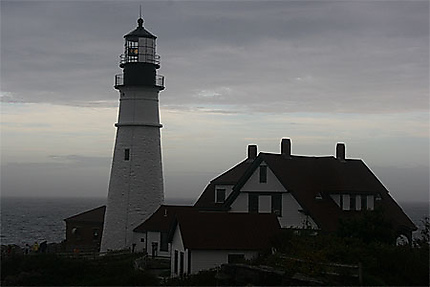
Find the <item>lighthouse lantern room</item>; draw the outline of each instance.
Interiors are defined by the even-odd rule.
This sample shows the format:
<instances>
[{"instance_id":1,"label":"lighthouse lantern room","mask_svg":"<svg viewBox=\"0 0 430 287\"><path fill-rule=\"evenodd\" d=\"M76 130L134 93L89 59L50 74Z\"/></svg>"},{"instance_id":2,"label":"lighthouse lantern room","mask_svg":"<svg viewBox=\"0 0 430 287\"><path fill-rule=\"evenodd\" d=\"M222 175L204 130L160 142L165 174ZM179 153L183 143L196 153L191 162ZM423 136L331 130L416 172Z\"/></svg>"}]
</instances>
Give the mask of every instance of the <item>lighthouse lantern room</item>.
<instances>
[{"instance_id":1,"label":"lighthouse lantern room","mask_svg":"<svg viewBox=\"0 0 430 287\"><path fill-rule=\"evenodd\" d=\"M123 68L123 74L117 75L115 81L115 87L117 87L125 84L132 85L154 85L160 88L160 90L164 89L164 77L156 74L156 69L160 69L160 56L156 54L156 39L157 37L152 34L143 27L143 19L139 18L137 28L124 36L125 39L124 52L120 57L120 67Z\"/></svg>"},{"instance_id":2,"label":"lighthouse lantern room","mask_svg":"<svg viewBox=\"0 0 430 287\"><path fill-rule=\"evenodd\" d=\"M137 28L124 36L125 40L124 52L120 57L120 66L122 73L115 76L115 88L119 91L120 99L117 127L117 131L113 156L107 203L101 247L101 252L131 248L136 244L132 230L145 220L163 203L164 197L161 149L159 110L159 92L164 89L164 77L156 74L160 66L160 58L156 53L156 37L143 27L144 20L139 17Z\"/></svg>"}]
</instances>

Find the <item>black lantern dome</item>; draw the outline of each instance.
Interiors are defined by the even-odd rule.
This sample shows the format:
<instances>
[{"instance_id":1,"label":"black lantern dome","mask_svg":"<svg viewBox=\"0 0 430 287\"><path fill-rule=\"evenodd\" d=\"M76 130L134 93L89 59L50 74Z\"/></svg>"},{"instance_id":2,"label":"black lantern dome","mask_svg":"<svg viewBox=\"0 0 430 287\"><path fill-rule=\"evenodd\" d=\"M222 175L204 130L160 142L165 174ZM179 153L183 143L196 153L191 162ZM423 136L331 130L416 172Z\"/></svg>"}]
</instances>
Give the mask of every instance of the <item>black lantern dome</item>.
<instances>
[{"instance_id":1,"label":"black lantern dome","mask_svg":"<svg viewBox=\"0 0 430 287\"><path fill-rule=\"evenodd\" d=\"M156 38L158 38L143 27L143 18L138 18L138 27L129 33L125 35L124 54L121 55L120 67L123 68L123 76L122 82L118 84L116 80L115 86L129 85L150 86L164 87L164 79L156 74L156 69L160 69L160 57L156 53Z\"/></svg>"},{"instance_id":2,"label":"black lantern dome","mask_svg":"<svg viewBox=\"0 0 430 287\"><path fill-rule=\"evenodd\" d=\"M129 38L131 39L133 37L143 37L156 39L157 38L156 36L152 34L143 27L144 20L141 18L139 18L137 22L138 22L138 27L134 30L124 36L125 39Z\"/></svg>"}]
</instances>

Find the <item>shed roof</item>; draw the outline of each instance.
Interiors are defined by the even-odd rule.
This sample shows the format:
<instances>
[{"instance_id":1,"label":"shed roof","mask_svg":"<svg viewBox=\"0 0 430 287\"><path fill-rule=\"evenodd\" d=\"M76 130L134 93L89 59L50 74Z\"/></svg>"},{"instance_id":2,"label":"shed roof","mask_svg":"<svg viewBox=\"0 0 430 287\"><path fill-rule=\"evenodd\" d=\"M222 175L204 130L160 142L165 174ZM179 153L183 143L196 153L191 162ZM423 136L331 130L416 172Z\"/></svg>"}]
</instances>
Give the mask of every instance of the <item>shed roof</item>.
<instances>
[{"instance_id":1,"label":"shed roof","mask_svg":"<svg viewBox=\"0 0 430 287\"><path fill-rule=\"evenodd\" d=\"M200 212L194 213L185 213L177 214L175 223L169 236L171 240L175 230L179 225L184 247L192 250L260 250L270 246L270 239L280 231L280 225L275 214L228 213L224 212Z\"/></svg>"},{"instance_id":2,"label":"shed roof","mask_svg":"<svg viewBox=\"0 0 430 287\"><path fill-rule=\"evenodd\" d=\"M104 222L104 218L106 207L105 205L86 211L64 219L66 222L73 221L78 222L76 221L83 222L87 222L102 223Z\"/></svg>"}]
</instances>

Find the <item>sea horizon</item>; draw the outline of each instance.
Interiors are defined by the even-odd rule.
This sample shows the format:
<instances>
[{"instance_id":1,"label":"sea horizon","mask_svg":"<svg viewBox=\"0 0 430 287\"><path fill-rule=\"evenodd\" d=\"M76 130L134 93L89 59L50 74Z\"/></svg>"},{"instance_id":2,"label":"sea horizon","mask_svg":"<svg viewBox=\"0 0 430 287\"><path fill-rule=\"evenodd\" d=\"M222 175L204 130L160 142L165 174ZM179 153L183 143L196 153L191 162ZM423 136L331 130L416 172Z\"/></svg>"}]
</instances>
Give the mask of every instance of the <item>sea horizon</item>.
<instances>
[{"instance_id":1,"label":"sea horizon","mask_svg":"<svg viewBox=\"0 0 430 287\"><path fill-rule=\"evenodd\" d=\"M58 197L46 196L0 196L1 208L1 229L0 240L2 245L14 244L22 246L36 242L60 243L65 239L65 224L64 219L106 204L107 197L82 197L62 196ZM421 228L423 219L429 216L429 201L404 201L398 203L403 210L416 225ZM173 205L193 205L197 199L176 197L166 197L164 204ZM415 236L419 235L420 229L415 232Z\"/></svg>"}]
</instances>

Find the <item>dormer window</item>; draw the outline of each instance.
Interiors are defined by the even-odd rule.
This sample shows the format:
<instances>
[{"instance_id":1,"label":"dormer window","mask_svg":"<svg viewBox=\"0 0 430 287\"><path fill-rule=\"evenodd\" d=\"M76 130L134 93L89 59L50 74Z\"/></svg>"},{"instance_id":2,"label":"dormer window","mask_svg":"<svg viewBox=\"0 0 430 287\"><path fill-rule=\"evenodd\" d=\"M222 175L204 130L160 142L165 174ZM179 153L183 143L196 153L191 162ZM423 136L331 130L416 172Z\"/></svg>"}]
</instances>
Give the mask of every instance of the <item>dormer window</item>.
<instances>
[{"instance_id":1,"label":"dormer window","mask_svg":"<svg viewBox=\"0 0 430 287\"><path fill-rule=\"evenodd\" d=\"M226 189L216 189L216 203L223 203L225 201Z\"/></svg>"},{"instance_id":2,"label":"dormer window","mask_svg":"<svg viewBox=\"0 0 430 287\"><path fill-rule=\"evenodd\" d=\"M260 165L259 172L259 182L262 183L267 183L267 166L262 165L261 167Z\"/></svg>"},{"instance_id":3,"label":"dormer window","mask_svg":"<svg viewBox=\"0 0 430 287\"><path fill-rule=\"evenodd\" d=\"M334 201L342 210L346 211L353 210L351 211L370 210L374 210L374 202L375 196L371 194L360 194L346 193L342 194L335 193L329 195ZM317 197L314 198L317 199Z\"/></svg>"}]
</instances>

